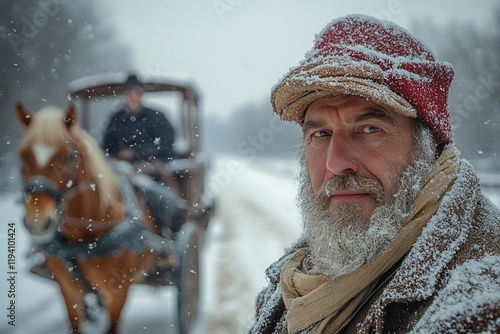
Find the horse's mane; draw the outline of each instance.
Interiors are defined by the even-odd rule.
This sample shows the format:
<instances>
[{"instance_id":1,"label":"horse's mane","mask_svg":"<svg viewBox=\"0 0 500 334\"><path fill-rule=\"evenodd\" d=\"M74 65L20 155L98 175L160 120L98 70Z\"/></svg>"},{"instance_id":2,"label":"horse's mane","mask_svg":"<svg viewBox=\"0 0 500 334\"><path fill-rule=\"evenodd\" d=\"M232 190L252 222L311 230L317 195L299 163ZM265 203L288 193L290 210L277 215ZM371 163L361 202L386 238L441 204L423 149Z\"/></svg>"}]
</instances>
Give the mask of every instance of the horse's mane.
<instances>
[{"instance_id":1,"label":"horse's mane","mask_svg":"<svg viewBox=\"0 0 500 334\"><path fill-rule=\"evenodd\" d=\"M45 107L35 114L26 130L21 146L30 146L36 143L52 147L59 148L69 144L76 145L79 149L82 156L86 160L86 164L90 178L95 183L102 207L105 208L120 200L119 184L115 173L107 162L105 157L102 151L94 139L85 131L78 126L78 124L73 124L69 130L63 121L65 113L60 109L53 107Z\"/></svg>"}]
</instances>

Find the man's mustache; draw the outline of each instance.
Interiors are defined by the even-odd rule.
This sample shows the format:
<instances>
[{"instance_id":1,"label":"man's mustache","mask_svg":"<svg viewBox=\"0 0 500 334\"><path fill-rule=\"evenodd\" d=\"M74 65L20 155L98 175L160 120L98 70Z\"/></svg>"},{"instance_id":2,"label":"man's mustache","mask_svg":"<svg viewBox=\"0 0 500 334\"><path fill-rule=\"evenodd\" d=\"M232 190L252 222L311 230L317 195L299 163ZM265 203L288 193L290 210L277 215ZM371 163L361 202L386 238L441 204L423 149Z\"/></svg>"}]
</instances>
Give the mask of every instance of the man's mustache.
<instances>
[{"instance_id":1,"label":"man's mustache","mask_svg":"<svg viewBox=\"0 0 500 334\"><path fill-rule=\"evenodd\" d=\"M337 191L352 190L360 190L368 192L375 200L379 204L383 203L385 197L383 188L380 182L374 178L350 174L338 176L334 174L322 184L316 196L324 199L323 200L329 201L329 197Z\"/></svg>"}]
</instances>

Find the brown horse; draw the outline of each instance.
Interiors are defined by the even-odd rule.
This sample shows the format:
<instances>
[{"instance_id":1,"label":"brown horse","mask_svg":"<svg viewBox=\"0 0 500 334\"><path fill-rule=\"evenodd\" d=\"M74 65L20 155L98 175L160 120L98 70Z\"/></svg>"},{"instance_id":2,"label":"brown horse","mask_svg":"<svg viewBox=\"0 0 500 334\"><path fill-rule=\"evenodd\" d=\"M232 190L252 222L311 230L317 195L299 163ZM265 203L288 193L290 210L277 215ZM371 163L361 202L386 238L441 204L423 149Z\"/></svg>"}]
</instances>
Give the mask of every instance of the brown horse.
<instances>
[{"instance_id":1,"label":"brown horse","mask_svg":"<svg viewBox=\"0 0 500 334\"><path fill-rule=\"evenodd\" d=\"M44 108L33 115L20 104L16 107L18 117L26 132L19 151L23 166L22 174L25 184L25 225L32 236L38 253L43 255L39 267L59 284L66 306L73 333L116 333L119 317L126 300L129 287L134 283L141 283L161 261L164 267L174 264L171 240L158 236L153 218L142 201L136 198L133 188L117 174L93 139L76 124L76 112L71 105L66 112L53 108Z\"/></svg>"}]
</instances>

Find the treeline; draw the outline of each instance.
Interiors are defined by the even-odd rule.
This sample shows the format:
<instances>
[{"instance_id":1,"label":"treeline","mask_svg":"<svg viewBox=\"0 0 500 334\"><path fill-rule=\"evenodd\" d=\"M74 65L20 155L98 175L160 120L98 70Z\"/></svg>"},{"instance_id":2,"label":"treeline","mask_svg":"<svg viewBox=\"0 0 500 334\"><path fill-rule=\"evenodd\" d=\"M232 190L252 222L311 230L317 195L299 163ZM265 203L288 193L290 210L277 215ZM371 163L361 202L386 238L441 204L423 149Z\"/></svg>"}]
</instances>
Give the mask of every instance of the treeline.
<instances>
[{"instance_id":1,"label":"treeline","mask_svg":"<svg viewBox=\"0 0 500 334\"><path fill-rule=\"evenodd\" d=\"M5 153L13 150L21 135L20 127L16 126L14 118L14 106L16 101L20 101L33 111L49 104L64 106L68 103L67 94L67 83L78 78L96 73L127 70L130 61L128 49L118 42L112 26L108 25L106 18L106 11L102 4L95 0L1 0L0 5L0 68L1 73L0 88L0 104L2 108L0 115L0 157L4 157Z\"/></svg>"}]
</instances>

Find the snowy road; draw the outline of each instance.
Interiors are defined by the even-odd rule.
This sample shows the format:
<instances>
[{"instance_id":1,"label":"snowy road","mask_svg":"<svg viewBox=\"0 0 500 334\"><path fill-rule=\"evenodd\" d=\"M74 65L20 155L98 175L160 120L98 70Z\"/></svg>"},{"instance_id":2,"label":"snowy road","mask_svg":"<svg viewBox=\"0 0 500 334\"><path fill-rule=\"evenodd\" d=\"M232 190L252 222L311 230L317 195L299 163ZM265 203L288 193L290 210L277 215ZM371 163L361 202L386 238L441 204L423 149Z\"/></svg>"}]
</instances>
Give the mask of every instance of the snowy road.
<instances>
[{"instance_id":1,"label":"snowy road","mask_svg":"<svg viewBox=\"0 0 500 334\"><path fill-rule=\"evenodd\" d=\"M241 333L252 316L255 296L265 283L264 269L282 254L283 248L296 238L299 232L298 218L294 203L295 187L293 182L295 175L295 162L287 163L254 162L250 164L232 161L232 174L221 183L220 175L226 175L226 167L229 160L225 159L216 163L213 170L212 191L218 195L217 212L207 232L203 258L201 309L202 314L196 333ZM29 246L29 238L21 223L22 208L14 203L14 194L0 196L0 211L3 219L0 231L1 259L0 307L2 311L0 325L0 334L66 334L66 312L57 284L29 273L24 256ZM155 289L143 285L133 286L123 313L121 326L123 334L154 334L177 333L176 310L176 289L167 287ZM7 285L3 284L7 278L6 236L7 224L12 222L16 224L16 250L17 264L16 287L16 327L7 324Z\"/></svg>"},{"instance_id":2,"label":"snowy road","mask_svg":"<svg viewBox=\"0 0 500 334\"><path fill-rule=\"evenodd\" d=\"M294 180L296 172L295 163L254 163L250 166L240 162L240 172L231 177L226 187L221 187L217 209L217 215L209 235L205 263L207 267L205 271L208 275L206 290L208 294L203 304L206 308L199 333L241 333L252 317L256 295L266 283L264 269L283 254L283 249L299 236L300 230L298 215L295 206L295 189ZM219 164L222 169L217 170L224 170L224 164Z\"/></svg>"}]
</instances>

